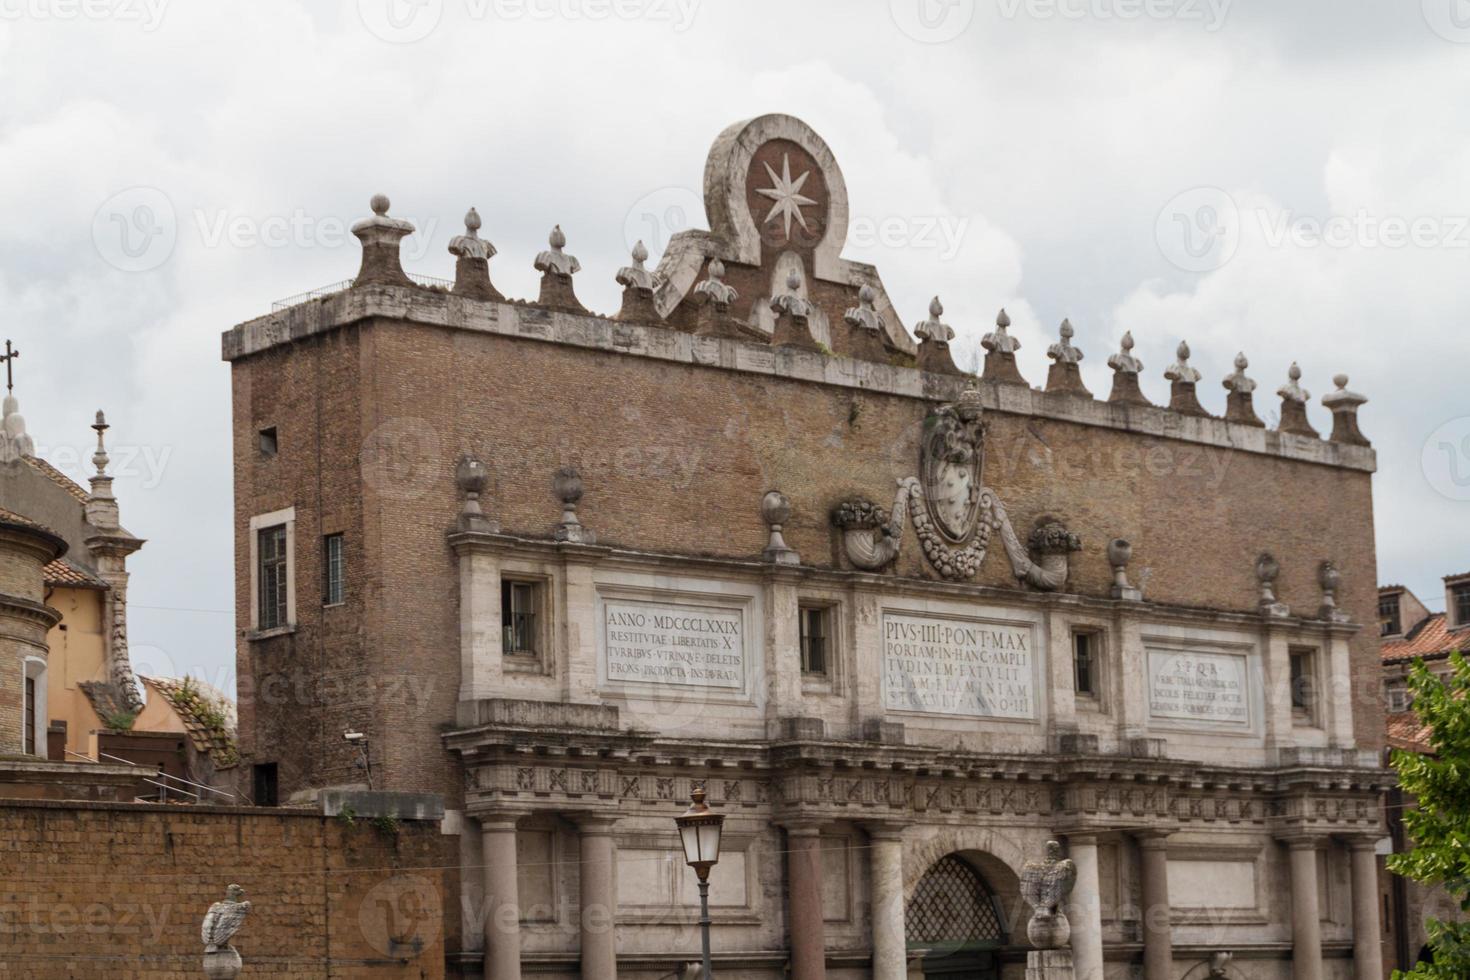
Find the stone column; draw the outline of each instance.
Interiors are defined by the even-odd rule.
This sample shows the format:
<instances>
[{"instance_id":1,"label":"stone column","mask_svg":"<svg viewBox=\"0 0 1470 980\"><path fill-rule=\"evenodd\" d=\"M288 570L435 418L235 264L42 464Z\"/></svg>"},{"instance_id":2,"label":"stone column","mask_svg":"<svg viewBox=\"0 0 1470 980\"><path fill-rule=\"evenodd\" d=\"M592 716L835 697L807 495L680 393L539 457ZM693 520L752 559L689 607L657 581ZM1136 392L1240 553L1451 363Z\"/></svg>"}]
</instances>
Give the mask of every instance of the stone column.
<instances>
[{"instance_id":1,"label":"stone column","mask_svg":"<svg viewBox=\"0 0 1470 980\"><path fill-rule=\"evenodd\" d=\"M866 828L870 837L871 923L873 954L872 980L907 980L902 861L902 826L893 824L873 824Z\"/></svg>"},{"instance_id":2,"label":"stone column","mask_svg":"<svg viewBox=\"0 0 1470 980\"><path fill-rule=\"evenodd\" d=\"M521 980L519 923L520 919L517 873L517 821L524 814L517 812L492 812L479 815L482 835L486 910L484 971L486 976L501 980Z\"/></svg>"},{"instance_id":3,"label":"stone column","mask_svg":"<svg viewBox=\"0 0 1470 980\"><path fill-rule=\"evenodd\" d=\"M1138 834L1137 841L1141 858L1143 940L1144 944L1144 980L1173 980L1173 956L1171 930L1171 914L1167 874L1167 831L1151 831Z\"/></svg>"},{"instance_id":4,"label":"stone column","mask_svg":"<svg viewBox=\"0 0 1470 980\"><path fill-rule=\"evenodd\" d=\"M1077 877L1072 893L1068 916L1071 927L1071 941L1077 980L1103 980L1103 955L1101 929L1101 901L1098 862L1098 842L1095 834L1076 833L1067 835L1068 856L1076 865Z\"/></svg>"},{"instance_id":5,"label":"stone column","mask_svg":"<svg viewBox=\"0 0 1470 980\"><path fill-rule=\"evenodd\" d=\"M1320 911L1318 901L1318 874L1317 851L1321 844L1320 838L1302 835L1285 840L1289 850L1292 910L1293 980L1323 980L1320 923Z\"/></svg>"},{"instance_id":6,"label":"stone column","mask_svg":"<svg viewBox=\"0 0 1470 980\"><path fill-rule=\"evenodd\" d=\"M616 900L613 887L614 842L611 834L617 819L596 815L583 817L577 821L580 833L580 919L581 977L585 980L617 980L615 933Z\"/></svg>"},{"instance_id":7,"label":"stone column","mask_svg":"<svg viewBox=\"0 0 1470 980\"><path fill-rule=\"evenodd\" d=\"M1382 952L1382 933L1375 840L1371 837L1350 838L1355 976L1360 980L1380 980L1383 975Z\"/></svg>"},{"instance_id":8,"label":"stone column","mask_svg":"<svg viewBox=\"0 0 1470 980\"><path fill-rule=\"evenodd\" d=\"M822 903L822 873L819 829L813 824L787 824L788 855L788 922L790 934L792 974L793 980L825 980L825 939Z\"/></svg>"}]
</instances>

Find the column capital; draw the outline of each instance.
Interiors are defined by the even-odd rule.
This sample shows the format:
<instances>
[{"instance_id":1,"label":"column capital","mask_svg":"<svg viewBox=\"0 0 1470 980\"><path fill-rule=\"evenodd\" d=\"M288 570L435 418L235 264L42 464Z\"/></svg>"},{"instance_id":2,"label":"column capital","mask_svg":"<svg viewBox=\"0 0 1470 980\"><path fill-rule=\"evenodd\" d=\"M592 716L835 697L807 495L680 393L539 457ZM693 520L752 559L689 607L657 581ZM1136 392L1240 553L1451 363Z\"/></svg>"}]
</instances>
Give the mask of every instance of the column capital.
<instances>
[{"instance_id":1,"label":"column capital","mask_svg":"<svg viewBox=\"0 0 1470 980\"><path fill-rule=\"evenodd\" d=\"M1145 850L1163 850L1167 848L1168 838L1176 831L1172 828L1144 828L1131 831L1139 848Z\"/></svg>"},{"instance_id":2,"label":"column capital","mask_svg":"<svg viewBox=\"0 0 1470 980\"><path fill-rule=\"evenodd\" d=\"M1378 842L1387 835L1381 832L1340 835L1340 839L1353 851L1376 850Z\"/></svg>"},{"instance_id":3,"label":"column capital","mask_svg":"<svg viewBox=\"0 0 1470 980\"><path fill-rule=\"evenodd\" d=\"M815 837L819 836L823 827L827 825L828 821L816 819L777 820L777 824L785 830L789 837Z\"/></svg>"},{"instance_id":4,"label":"column capital","mask_svg":"<svg viewBox=\"0 0 1470 980\"><path fill-rule=\"evenodd\" d=\"M582 836L609 836L620 819L618 815L591 811L567 814L568 818L575 824Z\"/></svg>"},{"instance_id":5,"label":"column capital","mask_svg":"<svg viewBox=\"0 0 1470 980\"><path fill-rule=\"evenodd\" d=\"M474 818L479 824L482 832L503 831L512 831L516 829L519 820L530 815L532 811L525 809L487 808L469 810L468 815Z\"/></svg>"},{"instance_id":6,"label":"column capital","mask_svg":"<svg viewBox=\"0 0 1470 980\"><path fill-rule=\"evenodd\" d=\"M1077 828L1072 830L1059 830L1055 832L1055 836L1065 837L1069 847L1075 845L1096 847L1103 832L1097 829L1085 828Z\"/></svg>"},{"instance_id":7,"label":"column capital","mask_svg":"<svg viewBox=\"0 0 1470 980\"><path fill-rule=\"evenodd\" d=\"M1304 850L1315 850L1323 848L1329 839L1322 834L1306 832L1290 832L1277 834L1275 839L1293 851Z\"/></svg>"},{"instance_id":8,"label":"column capital","mask_svg":"<svg viewBox=\"0 0 1470 980\"><path fill-rule=\"evenodd\" d=\"M872 839L901 841L903 832L910 825L907 821L887 820L861 821L860 826Z\"/></svg>"}]
</instances>

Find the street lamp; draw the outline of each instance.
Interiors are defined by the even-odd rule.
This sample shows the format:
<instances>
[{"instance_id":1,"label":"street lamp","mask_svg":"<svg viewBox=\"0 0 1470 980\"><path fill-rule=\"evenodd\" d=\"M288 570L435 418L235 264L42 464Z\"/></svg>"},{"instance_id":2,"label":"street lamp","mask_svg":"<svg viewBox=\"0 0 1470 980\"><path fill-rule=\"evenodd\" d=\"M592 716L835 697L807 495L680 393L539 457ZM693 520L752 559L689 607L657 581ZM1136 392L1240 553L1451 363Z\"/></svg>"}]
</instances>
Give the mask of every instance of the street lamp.
<instances>
[{"instance_id":1,"label":"street lamp","mask_svg":"<svg viewBox=\"0 0 1470 980\"><path fill-rule=\"evenodd\" d=\"M699 881L703 959L701 980L710 980L712 973L710 946L710 923L708 899L708 878L710 870L718 861L724 815L713 813L705 802L706 795L703 786L696 786L692 792L692 805L683 815L674 818L679 831L687 863L695 870Z\"/></svg>"}]
</instances>

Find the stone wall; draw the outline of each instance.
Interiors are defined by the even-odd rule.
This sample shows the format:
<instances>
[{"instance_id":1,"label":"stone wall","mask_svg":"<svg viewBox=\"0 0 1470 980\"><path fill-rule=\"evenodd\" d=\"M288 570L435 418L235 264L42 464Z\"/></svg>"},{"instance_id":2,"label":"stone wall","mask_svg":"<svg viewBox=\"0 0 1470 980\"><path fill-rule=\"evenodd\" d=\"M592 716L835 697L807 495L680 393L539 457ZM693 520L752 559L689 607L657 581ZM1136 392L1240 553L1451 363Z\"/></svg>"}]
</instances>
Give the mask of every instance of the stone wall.
<instances>
[{"instance_id":1,"label":"stone wall","mask_svg":"<svg viewBox=\"0 0 1470 980\"><path fill-rule=\"evenodd\" d=\"M0 976L34 978L92 977L179 980L201 976L200 922L211 903L223 898L227 884L241 883L254 907L232 942L245 959L244 976L287 978L441 978L444 974L442 919L444 887L438 823L377 824L326 817L307 811L110 804L6 802L0 810Z\"/></svg>"},{"instance_id":2,"label":"stone wall","mask_svg":"<svg viewBox=\"0 0 1470 980\"><path fill-rule=\"evenodd\" d=\"M786 537L808 566L845 567L829 520L834 502L857 493L888 506L896 479L916 473L922 419L943 392L925 390L936 378L903 369L863 365L864 378L839 383L843 362L827 358L814 380L730 368L756 345L719 341L703 364L624 352L681 342L673 331L620 325L605 343L591 318L563 318L580 343L547 342L559 327L532 309L478 303L494 315L488 325L455 330L421 322L439 314L479 323L453 301L420 290L425 306L331 330L329 304L394 305L353 291L274 318L300 339L249 354L231 348L253 338L254 323L226 336L235 374L238 598L242 623L249 617L248 517L293 504L297 509L298 630L290 636L241 644L240 676L277 689L269 711L242 704L242 725L283 760L282 788L354 779L336 734L353 726L394 737L375 742L392 787L445 792L454 807L459 781L436 727L452 719L459 680L457 567L443 537L460 508L452 473L461 454L474 453L492 470L484 509L508 533L547 539L560 516L550 482L559 465L579 466L587 489L580 516L605 545L630 549L757 560L766 539L758 508L763 492L777 487L793 501ZM1370 486L1371 454L1349 447L1149 409L1129 413L1119 407L1043 396L1023 388L982 383L989 423L985 474L1023 535L1042 514L1059 516L1083 540L1066 591L1104 597L1109 583L1105 543L1118 536L1134 542L1132 574L1152 601L1248 613L1256 608L1255 558L1268 549L1282 561L1277 595L1301 616L1317 614L1319 562L1332 558L1342 573L1341 607L1358 624L1377 618ZM1371 628L1352 640L1352 693L1358 747L1381 744L1376 642ZM317 536L336 528L348 532L349 603L325 611L313 600L319 579ZM932 577L911 534L893 572L900 577ZM282 455L267 464L256 459L256 431L278 424ZM1002 555L985 562L975 584L1016 588ZM305 697L286 677L320 674ZM395 303L414 291L384 290ZM321 319L298 330L293 317Z\"/></svg>"}]
</instances>

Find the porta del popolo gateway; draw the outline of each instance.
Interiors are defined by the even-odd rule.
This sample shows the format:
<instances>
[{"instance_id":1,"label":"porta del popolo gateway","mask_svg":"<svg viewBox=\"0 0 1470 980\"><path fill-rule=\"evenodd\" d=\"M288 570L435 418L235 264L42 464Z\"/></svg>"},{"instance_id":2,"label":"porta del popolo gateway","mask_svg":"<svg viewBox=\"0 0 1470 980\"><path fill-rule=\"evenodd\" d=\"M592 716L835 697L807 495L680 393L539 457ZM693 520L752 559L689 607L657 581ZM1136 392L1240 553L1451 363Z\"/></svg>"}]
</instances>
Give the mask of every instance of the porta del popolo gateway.
<instances>
[{"instance_id":1,"label":"porta del popolo gateway","mask_svg":"<svg viewBox=\"0 0 1470 980\"><path fill-rule=\"evenodd\" d=\"M547 215L548 245L538 256L496 254L494 199L475 202L436 282L404 272L399 243L415 231L380 193L355 228L363 256L351 284L306 295L223 333L223 357L232 364L240 757L259 793L283 804L361 788L438 796L444 807L432 859L446 869L443 968L451 977L646 980L699 976L699 898L673 821L698 791L725 827L709 883L711 961L721 980L1027 976L1023 868L1057 840L1077 873L1067 905L1076 975L1087 980L1343 980L1381 977L1382 742L1369 412L1335 366L1280 348L1245 351L1230 364L1196 364L1182 341L1173 363L1144 365L1132 349L1064 321L1047 350L1021 350L1003 310L985 335L978 377L959 369L941 298L890 295L878 268L843 257L851 209L839 161L806 122L776 113L733 124L715 137L702 177L707 228L679 232L653 267L641 243L621 269L585 269L576 258L576 215ZM588 276L615 277L624 292L614 316L584 309L577 288ZM503 262L535 264L540 295L508 299L494 284ZM1078 368L1085 355L1111 368L1110 390L1089 391ZM1169 381L1169 404L1151 404L1138 380L1151 373Z\"/></svg>"}]
</instances>

